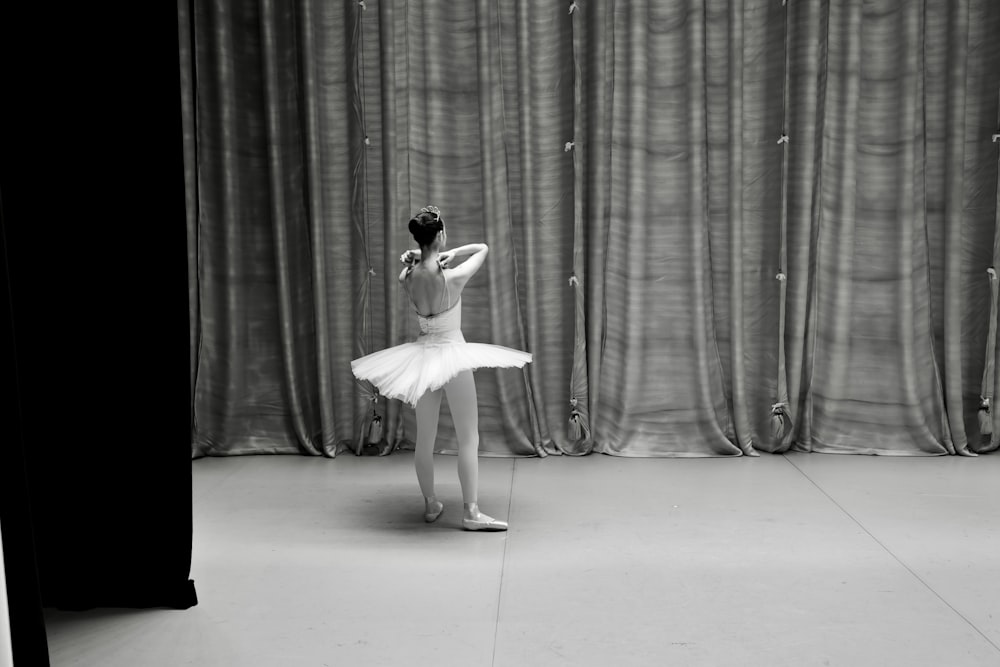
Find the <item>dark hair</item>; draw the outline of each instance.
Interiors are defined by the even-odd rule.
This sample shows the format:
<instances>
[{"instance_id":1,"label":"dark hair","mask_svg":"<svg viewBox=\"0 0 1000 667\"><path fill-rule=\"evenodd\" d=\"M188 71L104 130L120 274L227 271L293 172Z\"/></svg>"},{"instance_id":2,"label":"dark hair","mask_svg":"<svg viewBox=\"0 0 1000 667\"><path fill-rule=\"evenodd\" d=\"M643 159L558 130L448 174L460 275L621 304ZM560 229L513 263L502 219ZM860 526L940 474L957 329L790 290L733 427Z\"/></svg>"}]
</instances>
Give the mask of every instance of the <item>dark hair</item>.
<instances>
[{"instance_id":1,"label":"dark hair","mask_svg":"<svg viewBox=\"0 0 1000 667\"><path fill-rule=\"evenodd\" d=\"M427 247L433 242L437 234L443 230L443 221L439 214L432 211L422 211L409 221L408 227L416 242L422 247Z\"/></svg>"}]
</instances>

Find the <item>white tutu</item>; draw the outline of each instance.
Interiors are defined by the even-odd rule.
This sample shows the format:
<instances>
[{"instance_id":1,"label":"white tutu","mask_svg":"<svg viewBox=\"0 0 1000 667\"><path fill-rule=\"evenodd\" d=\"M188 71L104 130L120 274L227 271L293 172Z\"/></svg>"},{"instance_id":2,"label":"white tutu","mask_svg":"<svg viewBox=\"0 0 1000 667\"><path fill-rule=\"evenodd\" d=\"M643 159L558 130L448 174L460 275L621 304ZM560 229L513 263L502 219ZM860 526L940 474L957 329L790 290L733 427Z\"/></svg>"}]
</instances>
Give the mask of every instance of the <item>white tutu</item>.
<instances>
[{"instance_id":1,"label":"white tutu","mask_svg":"<svg viewBox=\"0 0 1000 667\"><path fill-rule=\"evenodd\" d=\"M416 341L395 346L364 356L351 362L352 370L356 378L372 382L383 396L401 400L413 406L425 392L439 389L462 371L480 368L521 368L532 360L531 353L497 345L466 342L461 331L461 299L451 309L431 317L419 317L421 332Z\"/></svg>"}]
</instances>

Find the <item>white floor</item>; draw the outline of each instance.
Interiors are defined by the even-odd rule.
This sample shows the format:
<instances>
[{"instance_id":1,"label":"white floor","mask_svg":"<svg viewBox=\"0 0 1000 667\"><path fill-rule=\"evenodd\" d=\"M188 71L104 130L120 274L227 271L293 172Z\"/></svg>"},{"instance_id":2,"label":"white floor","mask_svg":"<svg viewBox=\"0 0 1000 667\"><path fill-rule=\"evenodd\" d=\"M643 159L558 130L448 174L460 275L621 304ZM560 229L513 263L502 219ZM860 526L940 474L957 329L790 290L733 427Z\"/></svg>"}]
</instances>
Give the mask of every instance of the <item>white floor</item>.
<instances>
[{"instance_id":1,"label":"white floor","mask_svg":"<svg viewBox=\"0 0 1000 667\"><path fill-rule=\"evenodd\" d=\"M1000 666L1000 456L911 458L795 454L732 459L635 459L607 457L480 460L482 510L512 522L509 533L481 534L458 530L462 506L453 457L437 457L438 490L447 507L438 524L425 525L410 452L384 458L267 456L204 459L193 462L195 523L192 575L201 603L190 610L99 610L82 613L48 612L48 632L53 666L390 666L666 665L727 667Z\"/></svg>"}]
</instances>

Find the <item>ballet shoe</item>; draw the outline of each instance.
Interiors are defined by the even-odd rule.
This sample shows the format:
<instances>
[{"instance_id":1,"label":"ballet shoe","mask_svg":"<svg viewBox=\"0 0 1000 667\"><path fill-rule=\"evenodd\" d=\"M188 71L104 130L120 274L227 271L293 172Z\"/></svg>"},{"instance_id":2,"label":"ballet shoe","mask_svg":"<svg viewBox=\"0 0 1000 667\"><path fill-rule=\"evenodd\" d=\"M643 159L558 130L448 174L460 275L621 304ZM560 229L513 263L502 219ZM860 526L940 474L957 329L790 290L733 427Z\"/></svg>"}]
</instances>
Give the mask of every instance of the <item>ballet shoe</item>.
<instances>
[{"instance_id":1,"label":"ballet shoe","mask_svg":"<svg viewBox=\"0 0 1000 667\"><path fill-rule=\"evenodd\" d=\"M443 512L444 507L443 503L434 499L425 499L425 509L424 518L427 523L431 523L437 520Z\"/></svg>"},{"instance_id":2,"label":"ballet shoe","mask_svg":"<svg viewBox=\"0 0 1000 667\"><path fill-rule=\"evenodd\" d=\"M479 519L467 519L463 518L463 529L471 531L491 531L495 532L508 530L508 524L504 521L495 519L486 515L481 515Z\"/></svg>"},{"instance_id":3,"label":"ballet shoe","mask_svg":"<svg viewBox=\"0 0 1000 667\"><path fill-rule=\"evenodd\" d=\"M463 518L462 525L465 530L474 531L490 531L495 532L508 530L508 526L507 522L493 518L478 511L475 519Z\"/></svg>"}]
</instances>

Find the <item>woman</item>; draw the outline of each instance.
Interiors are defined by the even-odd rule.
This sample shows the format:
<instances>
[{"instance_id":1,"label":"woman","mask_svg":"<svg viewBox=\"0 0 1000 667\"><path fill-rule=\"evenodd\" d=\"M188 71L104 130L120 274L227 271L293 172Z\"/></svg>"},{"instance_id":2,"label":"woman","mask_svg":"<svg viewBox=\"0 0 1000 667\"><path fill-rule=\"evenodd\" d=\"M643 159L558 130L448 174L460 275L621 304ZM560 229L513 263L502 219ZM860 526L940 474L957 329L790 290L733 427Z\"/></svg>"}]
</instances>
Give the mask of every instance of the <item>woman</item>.
<instances>
[{"instance_id":1,"label":"woman","mask_svg":"<svg viewBox=\"0 0 1000 667\"><path fill-rule=\"evenodd\" d=\"M406 266L398 276L417 312L421 332L416 342L406 343L365 356L352 362L354 375L378 387L381 394L390 398L397 398L415 406L417 425L415 464L418 482L425 499L425 520L433 523L443 512L443 504L435 497L433 458L442 394L447 394L459 445L458 470L464 505L463 528L470 530L504 531L508 524L484 514L478 509L478 414L476 390L472 370L485 367L522 367L533 359L530 353L495 345L466 342L461 331L461 294L468 281L483 265L488 252L486 244L470 244L445 252L447 237L440 211L435 207L426 207L409 221L409 230L420 248L403 253L401 260ZM445 268L453 259L468 256L464 262L455 269Z\"/></svg>"}]
</instances>

